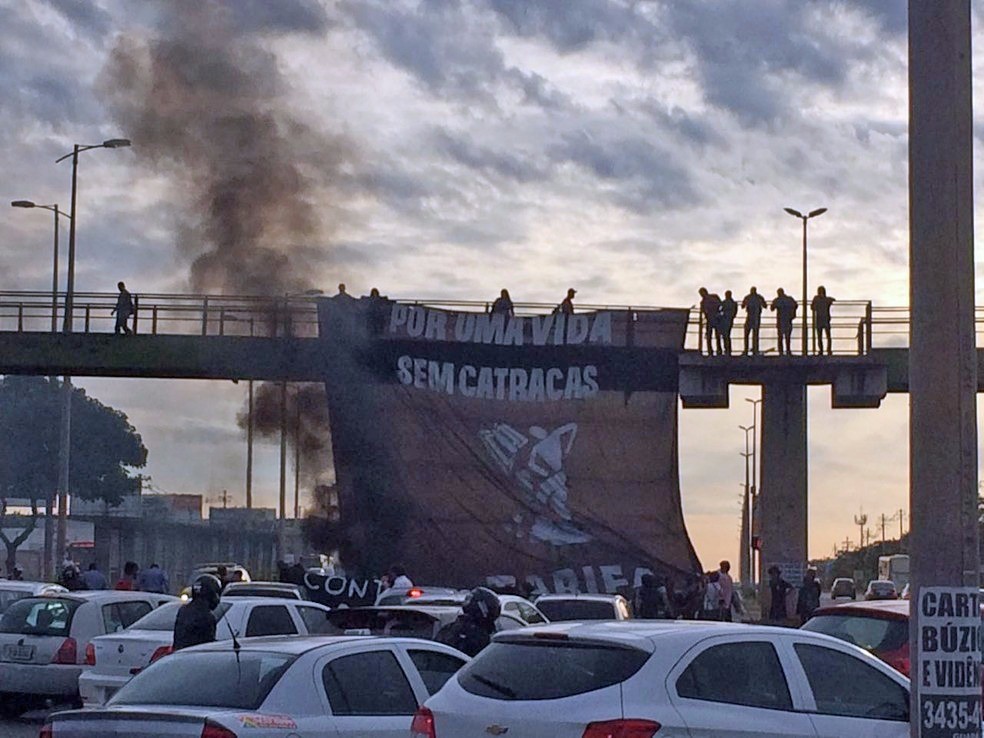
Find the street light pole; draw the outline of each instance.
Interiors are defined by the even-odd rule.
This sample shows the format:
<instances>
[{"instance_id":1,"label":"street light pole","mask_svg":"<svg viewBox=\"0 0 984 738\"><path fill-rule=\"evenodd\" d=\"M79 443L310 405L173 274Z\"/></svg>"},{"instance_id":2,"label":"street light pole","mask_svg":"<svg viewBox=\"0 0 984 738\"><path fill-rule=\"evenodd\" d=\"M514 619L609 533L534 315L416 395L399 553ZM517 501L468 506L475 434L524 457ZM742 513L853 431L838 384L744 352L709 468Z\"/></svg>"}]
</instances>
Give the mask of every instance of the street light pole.
<instances>
[{"instance_id":1,"label":"street light pole","mask_svg":"<svg viewBox=\"0 0 984 738\"><path fill-rule=\"evenodd\" d=\"M802 290L803 300L802 327L802 355L807 355L808 351L807 332L808 328L807 319L808 295L808 267L807 234L807 221L826 212L827 208L816 209L805 215L794 209L786 207L783 211L802 220Z\"/></svg>"},{"instance_id":2,"label":"street light pole","mask_svg":"<svg viewBox=\"0 0 984 738\"><path fill-rule=\"evenodd\" d=\"M57 311L59 260L60 215L71 218L71 216L60 211L58 204L46 205L38 205L32 201L26 200L18 200L10 203L14 207L31 209L37 208L51 211L54 215L53 261L52 282L52 304L51 327L52 334L58 331ZM43 557L43 564L42 571L49 578L53 578L56 571L52 553L52 532L53 494L49 491L45 499L45 511ZM61 458L59 458L59 475L63 467ZM49 377L52 387L55 381L55 377Z\"/></svg>"},{"instance_id":3,"label":"street light pole","mask_svg":"<svg viewBox=\"0 0 984 738\"><path fill-rule=\"evenodd\" d=\"M742 533L740 565L740 573L744 587L750 587L753 583L753 564L752 559L753 555L751 541L751 508L752 502L750 472L750 460L754 455L754 450L750 450L749 443L749 432L754 432L754 425L749 427L738 425L745 434L745 451L741 454L745 462L745 470L743 504L742 523L741 527Z\"/></svg>"},{"instance_id":4,"label":"street light pole","mask_svg":"<svg viewBox=\"0 0 984 738\"><path fill-rule=\"evenodd\" d=\"M758 491L757 482L757 474L759 462L757 433L758 421L758 406L762 403L762 399L745 398L746 401L752 404L753 408L752 439L752 473L749 515L749 541L751 561L751 572L753 585L760 576L756 563L756 551L751 544L755 534L755 527L757 519L755 511Z\"/></svg>"},{"instance_id":5,"label":"street light pole","mask_svg":"<svg viewBox=\"0 0 984 738\"><path fill-rule=\"evenodd\" d=\"M68 492L70 481L70 461L72 386L70 375L64 375L62 384L61 425L59 456L58 502L59 508L56 555L64 555L66 549L68 502ZM92 145L84 145L74 144L72 152L57 159L55 164L72 157L72 174L67 279L63 333L70 334L73 330L73 319L77 210L77 178L79 153L96 148L122 148L131 146L129 139L109 139L100 144Z\"/></svg>"}]
</instances>

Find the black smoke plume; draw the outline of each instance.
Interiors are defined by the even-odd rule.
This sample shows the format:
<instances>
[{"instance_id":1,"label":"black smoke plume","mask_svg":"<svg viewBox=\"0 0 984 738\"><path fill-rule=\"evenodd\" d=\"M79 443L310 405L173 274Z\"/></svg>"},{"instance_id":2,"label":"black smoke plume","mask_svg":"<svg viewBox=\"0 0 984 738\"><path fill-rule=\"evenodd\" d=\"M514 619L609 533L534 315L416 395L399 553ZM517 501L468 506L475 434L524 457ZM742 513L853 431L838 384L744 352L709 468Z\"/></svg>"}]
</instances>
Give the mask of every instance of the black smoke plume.
<instances>
[{"instance_id":1,"label":"black smoke plume","mask_svg":"<svg viewBox=\"0 0 984 738\"><path fill-rule=\"evenodd\" d=\"M188 261L190 288L199 293L284 296L313 288L312 278L329 262L332 227L337 218L343 167L354 158L349 141L314 130L290 110L290 87L269 42L286 34L323 35L330 23L323 7L315 0L167 0L153 4L158 16L153 30L121 35L102 73L100 89L123 135L133 140L134 155L152 172L167 176L175 205L178 254ZM329 466L330 445L324 388L317 384L291 388L288 401L289 439L300 444L303 477L310 482L324 477ZM275 437L280 433L280 386L273 383L257 386L254 407L255 428L260 436ZM259 314L256 325L273 325L280 319ZM240 415L240 426L245 424L246 409Z\"/></svg>"},{"instance_id":2,"label":"black smoke plume","mask_svg":"<svg viewBox=\"0 0 984 738\"><path fill-rule=\"evenodd\" d=\"M182 219L177 249L191 261L190 281L193 291L248 295L283 295L309 289L314 267L326 261L341 168L352 156L351 146L341 139L316 132L290 110L290 87L268 42L286 33L322 34L329 24L323 9L315 3L287 0L272 2L194 1L171 0L154 5L160 12L155 34L133 33L120 36L103 73L100 87L122 133L132 139L136 158L170 179Z\"/></svg>"}]
</instances>

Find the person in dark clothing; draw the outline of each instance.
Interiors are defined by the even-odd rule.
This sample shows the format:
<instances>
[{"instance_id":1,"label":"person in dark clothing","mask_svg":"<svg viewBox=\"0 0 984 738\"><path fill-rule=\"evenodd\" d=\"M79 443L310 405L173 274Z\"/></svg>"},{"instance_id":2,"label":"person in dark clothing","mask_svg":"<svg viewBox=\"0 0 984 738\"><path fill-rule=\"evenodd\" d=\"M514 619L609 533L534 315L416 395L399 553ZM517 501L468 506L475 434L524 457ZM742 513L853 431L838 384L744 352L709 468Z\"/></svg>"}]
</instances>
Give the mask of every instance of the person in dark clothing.
<instances>
[{"instance_id":1,"label":"person in dark clothing","mask_svg":"<svg viewBox=\"0 0 984 738\"><path fill-rule=\"evenodd\" d=\"M189 603L179 608L175 621L174 630L173 647L175 651L192 646L216 641L216 620L212 611L218 606L222 587L218 578L213 575L206 574L199 577L192 585L192 598Z\"/></svg>"},{"instance_id":2,"label":"person in dark clothing","mask_svg":"<svg viewBox=\"0 0 984 738\"><path fill-rule=\"evenodd\" d=\"M495 623L501 612L501 605L495 593L484 587L478 587L470 592L462 608L462 614L453 622L441 628L436 637L436 641L453 647L471 657L475 656L488 645L496 628Z\"/></svg>"},{"instance_id":3,"label":"person in dark clothing","mask_svg":"<svg viewBox=\"0 0 984 738\"><path fill-rule=\"evenodd\" d=\"M126 288L124 282L118 282L119 294L116 305L112 310L111 313L116 315L116 320L114 333L128 335L132 333L131 329L128 326L128 319L134 312L134 304L131 295Z\"/></svg>"},{"instance_id":4,"label":"person in dark clothing","mask_svg":"<svg viewBox=\"0 0 984 738\"><path fill-rule=\"evenodd\" d=\"M671 618L670 604L666 588L659 576L650 573L642 574L641 585L636 596L635 617L645 619L667 619Z\"/></svg>"},{"instance_id":5,"label":"person in dark clothing","mask_svg":"<svg viewBox=\"0 0 984 738\"><path fill-rule=\"evenodd\" d=\"M829 356L832 352L831 323L831 307L835 299L827 296L825 286L820 286L816 296L812 299L811 308L813 315L813 324L816 337L818 354L824 354L824 343L823 338L825 333L827 338L827 352Z\"/></svg>"},{"instance_id":6,"label":"person in dark clothing","mask_svg":"<svg viewBox=\"0 0 984 738\"><path fill-rule=\"evenodd\" d=\"M784 345L786 355L792 355L791 348L791 335L798 306L794 299L785 294L783 289L779 288L770 308L777 313L777 327L780 355L784 354Z\"/></svg>"},{"instance_id":7,"label":"person in dark clothing","mask_svg":"<svg viewBox=\"0 0 984 738\"><path fill-rule=\"evenodd\" d=\"M769 579L770 598L769 619L775 621L784 621L787 619L786 596L788 592L792 589L792 585L782 578L780 570L777 566L773 566L768 569Z\"/></svg>"},{"instance_id":8,"label":"person in dark clothing","mask_svg":"<svg viewBox=\"0 0 984 738\"><path fill-rule=\"evenodd\" d=\"M751 352L756 356L759 352L759 336L762 312L766 305L766 301L757 291L756 287L752 286L749 293L742 299L741 306L747 312L744 327L744 337L743 356ZM749 339L750 333L752 338L751 343Z\"/></svg>"},{"instance_id":9,"label":"person in dark clothing","mask_svg":"<svg viewBox=\"0 0 984 738\"><path fill-rule=\"evenodd\" d=\"M801 619L801 623L804 623L812 617L814 611L820 607L821 588L820 584L816 579L816 570L811 568L806 571L803 583L798 592L797 607L797 613Z\"/></svg>"},{"instance_id":10,"label":"person in dark clothing","mask_svg":"<svg viewBox=\"0 0 984 738\"><path fill-rule=\"evenodd\" d=\"M511 318L514 314L514 307L507 289L502 289L498 298L493 303L491 307L491 314L503 314Z\"/></svg>"},{"instance_id":11,"label":"person in dark clothing","mask_svg":"<svg viewBox=\"0 0 984 738\"><path fill-rule=\"evenodd\" d=\"M560 313L566 315L570 315L574 313L573 301L576 291L574 288L569 288L565 299L554 309L553 313Z\"/></svg>"},{"instance_id":12,"label":"person in dark clothing","mask_svg":"<svg viewBox=\"0 0 984 738\"><path fill-rule=\"evenodd\" d=\"M722 351L720 330L721 297L715 293L709 293L705 287L701 287L698 292L701 297L700 308L704 322L704 329L708 355L714 355L714 347L716 343L719 355Z\"/></svg>"},{"instance_id":13,"label":"person in dark clothing","mask_svg":"<svg viewBox=\"0 0 984 738\"><path fill-rule=\"evenodd\" d=\"M724 299L721 303L719 319L720 323L720 337L723 344L724 352L729 357L732 353L731 333L734 321L737 314L738 306L732 295L732 291L726 289Z\"/></svg>"}]
</instances>

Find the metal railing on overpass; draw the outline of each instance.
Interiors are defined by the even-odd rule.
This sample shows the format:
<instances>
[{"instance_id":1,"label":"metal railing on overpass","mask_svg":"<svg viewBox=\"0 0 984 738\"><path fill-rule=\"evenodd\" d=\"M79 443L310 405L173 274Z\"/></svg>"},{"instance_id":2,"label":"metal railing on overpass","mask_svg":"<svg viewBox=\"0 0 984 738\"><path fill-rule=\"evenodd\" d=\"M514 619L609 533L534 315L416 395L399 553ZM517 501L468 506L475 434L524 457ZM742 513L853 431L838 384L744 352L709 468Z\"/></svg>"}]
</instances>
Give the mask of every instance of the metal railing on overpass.
<instances>
[{"instance_id":1,"label":"metal railing on overpass","mask_svg":"<svg viewBox=\"0 0 984 738\"><path fill-rule=\"evenodd\" d=\"M314 337L318 334L317 296L226 296L199 294L142 293L133 295L135 311L128 324L136 334L276 337L281 336ZM909 307L874 306L870 301L845 301L833 303L831 326L833 355L855 356L867 354L872 348L903 348L908 345ZM29 292L0 291L0 332L51 332L54 319L58 331L63 330L65 295L43 291ZM117 293L74 293L72 330L77 333L113 333ZM471 312L489 312L491 301L431 299L399 300L400 303ZM684 348L707 353L707 347L703 318L698 308L692 305ZM766 310L762 317L760 332L760 352L767 356L779 355L775 314ZM667 310L661 307L578 303L577 311L610 310L637 313ZM744 311L740 311L731 330L732 354L741 354L744 349ZM525 316L546 314L555 309L555 303L514 303L516 314ZM801 321L798 317L794 322L791 342L793 355L802 354ZM811 317L808 323L808 353L817 353L817 344ZM978 330L984 335L984 306L977 313Z\"/></svg>"},{"instance_id":2,"label":"metal railing on overpass","mask_svg":"<svg viewBox=\"0 0 984 738\"><path fill-rule=\"evenodd\" d=\"M897 308L875 308L870 301L839 301L832 305L829 344L825 333L823 340L825 352L833 355L852 356L865 355L872 349L875 338L890 334L882 328L890 324L884 321L884 311L893 311ZM712 337L712 347L708 343L704 316L698 307L692 307L687 335L686 348L709 354L718 353L717 342ZM776 313L767 309L762 313L759 329L759 353L768 356L779 356L778 330ZM753 334L749 333L746 340L744 311L740 310L730 332L732 347L732 355L742 354L747 348L751 354ZM810 308L799 301L797 315L793 323L790 345L792 355L802 355L802 311ZM807 331L807 353L815 355L819 353L818 337L812 316L808 314Z\"/></svg>"}]
</instances>

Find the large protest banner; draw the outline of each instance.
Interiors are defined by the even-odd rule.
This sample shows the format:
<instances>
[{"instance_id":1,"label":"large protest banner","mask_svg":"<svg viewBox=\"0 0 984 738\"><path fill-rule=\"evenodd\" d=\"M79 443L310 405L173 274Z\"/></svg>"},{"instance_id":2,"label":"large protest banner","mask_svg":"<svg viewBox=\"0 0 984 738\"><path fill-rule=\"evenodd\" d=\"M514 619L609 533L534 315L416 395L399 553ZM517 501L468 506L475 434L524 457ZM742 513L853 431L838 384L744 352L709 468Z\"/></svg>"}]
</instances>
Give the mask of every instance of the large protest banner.
<instances>
[{"instance_id":1,"label":"large protest banner","mask_svg":"<svg viewBox=\"0 0 984 738\"><path fill-rule=\"evenodd\" d=\"M368 574L400 562L418 583L467 587L482 583L529 585L540 591L614 592L637 585L646 570L677 576L700 569L685 528L680 503L677 451L676 355L683 345L687 310L608 311L571 315L512 316L448 311L387 301L342 297L320 301L321 336L329 345L326 380L344 537L343 560Z\"/></svg>"}]
</instances>

